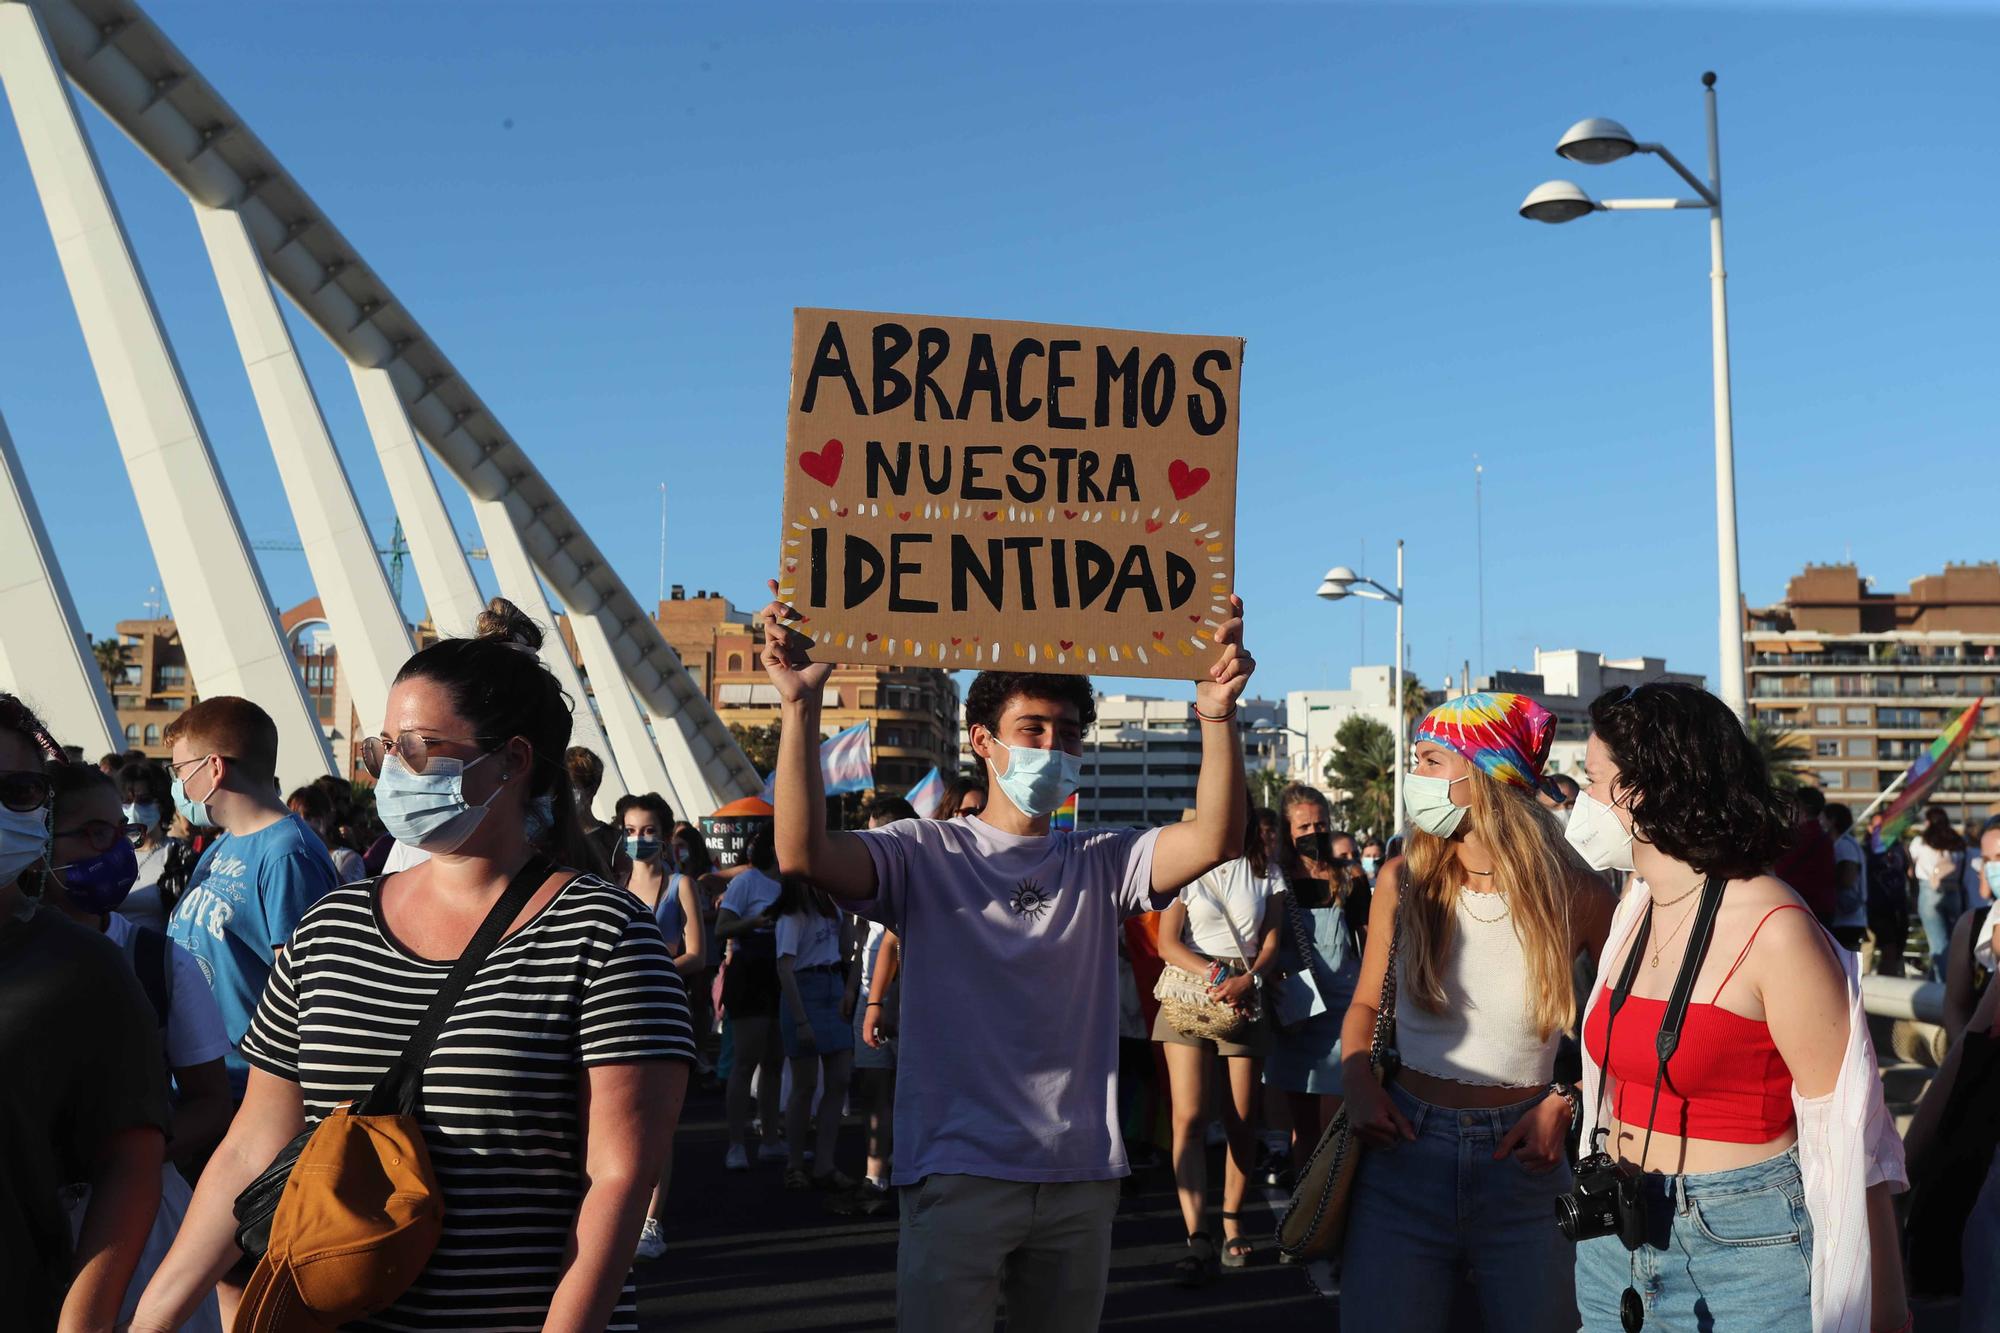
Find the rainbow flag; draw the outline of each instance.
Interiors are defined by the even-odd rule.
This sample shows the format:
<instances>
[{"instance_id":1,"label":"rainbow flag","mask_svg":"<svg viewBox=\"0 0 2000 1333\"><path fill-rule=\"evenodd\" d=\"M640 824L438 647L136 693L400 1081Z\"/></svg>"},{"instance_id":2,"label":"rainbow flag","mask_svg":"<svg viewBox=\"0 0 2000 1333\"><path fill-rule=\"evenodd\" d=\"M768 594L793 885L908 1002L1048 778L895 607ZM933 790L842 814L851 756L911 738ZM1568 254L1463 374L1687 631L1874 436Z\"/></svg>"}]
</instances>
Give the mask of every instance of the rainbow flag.
<instances>
[{"instance_id":1,"label":"rainbow flag","mask_svg":"<svg viewBox=\"0 0 2000 1333\"><path fill-rule=\"evenodd\" d=\"M1873 820L1870 830L1879 845L1895 841L1914 823L1918 809L1945 775L1969 741L1978 721L1984 697L1976 700L1935 739L1924 754L1918 757L1904 776L1903 784L1894 801Z\"/></svg>"},{"instance_id":2,"label":"rainbow flag","mask_svg":"<svg viewBox=\"0 0 2000 1333\"><path fill-rule=\"evenodd\" d=\"M1073 830L1077 828L1080 793L1073 793L1051 817L1051 830Z\"/></svg>"}]
</instances>

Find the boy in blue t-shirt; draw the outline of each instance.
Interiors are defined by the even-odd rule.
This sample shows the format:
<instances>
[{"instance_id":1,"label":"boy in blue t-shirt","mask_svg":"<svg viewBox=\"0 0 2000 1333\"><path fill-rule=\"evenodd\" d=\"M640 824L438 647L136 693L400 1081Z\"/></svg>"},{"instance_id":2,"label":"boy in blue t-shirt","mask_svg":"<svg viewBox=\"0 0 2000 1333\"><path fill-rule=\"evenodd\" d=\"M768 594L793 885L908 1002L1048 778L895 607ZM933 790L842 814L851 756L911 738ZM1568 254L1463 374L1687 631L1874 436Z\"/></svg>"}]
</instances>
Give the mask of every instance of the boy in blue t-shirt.
<instances>
[{"instance_id":1,"label":"boy in blue t-shirt","mask_svg":"<svg viewBox=\"0 0 2000 1333\"><path fill-rule=\"evenodd\" d=\"M274 782L278 738L274 722L259 706L236 696L203 699L182 713L168 728L175 806L193 828L219 828L223 834L203 853L169 922L168 934L195 956L217 999L231 1046L225 1058L233 1092L240 1102L247 1082L248 1066L236 1048L247 1031L273 965L304 911L338 882L324 843L279 800Z\"/></svg>"}]
</instances>

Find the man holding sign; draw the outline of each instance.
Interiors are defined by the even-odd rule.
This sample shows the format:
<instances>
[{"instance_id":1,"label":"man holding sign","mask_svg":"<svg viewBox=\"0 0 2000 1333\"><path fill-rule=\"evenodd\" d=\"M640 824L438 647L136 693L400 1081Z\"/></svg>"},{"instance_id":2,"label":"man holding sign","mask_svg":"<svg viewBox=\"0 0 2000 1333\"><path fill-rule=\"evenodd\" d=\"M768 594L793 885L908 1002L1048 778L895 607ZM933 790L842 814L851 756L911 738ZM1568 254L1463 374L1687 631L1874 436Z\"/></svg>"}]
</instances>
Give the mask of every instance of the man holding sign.
<instances>
[{"instance_id":1,"label":"man holding sign","mask_svg":"<svg viewBox=\"0 0 2000 1333\"><path fill-rule=\"evenodd\" d=\"M1246 784L1235 707L1255 665L1242 644L1241 602L1232 596L1195 703L1203 741L1194 820L1156 829L1050 832L1050 816L1078 785L1083 732L1095 711L1090 681L1083 676L987 671L974 680L965 703L971 746L995 779L985 812L966 819L904 821L863 833L828 830L817 751L828 662L812 662L796 609L776 599L762 611L765 665L783 703L774 810L780 868L809 878L860 915L883 922L905 944L894 1182L904 1190L898 1265L898 1325L909 1330L992 1330L1003 1293L1011 1327L1056 1333L1097 1328L1107 1282L1111 1227L1127 1162L1117 1119L1117 936L1124 917L1167 907L1182 886L1236 855L1242 844Z\"/></svg>"}]
</instances>

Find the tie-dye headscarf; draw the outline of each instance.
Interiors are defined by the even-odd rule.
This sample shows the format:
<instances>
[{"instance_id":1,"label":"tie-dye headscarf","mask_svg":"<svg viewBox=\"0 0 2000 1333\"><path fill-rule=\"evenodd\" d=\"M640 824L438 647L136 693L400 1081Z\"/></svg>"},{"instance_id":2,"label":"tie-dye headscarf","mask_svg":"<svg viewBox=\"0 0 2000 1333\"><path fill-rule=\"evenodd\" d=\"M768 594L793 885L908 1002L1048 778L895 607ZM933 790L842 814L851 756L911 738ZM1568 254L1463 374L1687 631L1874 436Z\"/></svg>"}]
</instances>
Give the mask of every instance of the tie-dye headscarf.
<instances>
[{"instance_id":1,"label":"tie-dye headscarf","mask_svg":"<svg viewBox=\"0 0 2000 1333\"><path fill-rule=\"evenodd\" d=\"M1555 718L1527 695L1512 693L1476 693L1448 700L1432 709L1419 724L1413 743L1431 742L1458 753L1494 779L1527 790L1539 789L1554 736Z\"/></svg>"}]
</instances>

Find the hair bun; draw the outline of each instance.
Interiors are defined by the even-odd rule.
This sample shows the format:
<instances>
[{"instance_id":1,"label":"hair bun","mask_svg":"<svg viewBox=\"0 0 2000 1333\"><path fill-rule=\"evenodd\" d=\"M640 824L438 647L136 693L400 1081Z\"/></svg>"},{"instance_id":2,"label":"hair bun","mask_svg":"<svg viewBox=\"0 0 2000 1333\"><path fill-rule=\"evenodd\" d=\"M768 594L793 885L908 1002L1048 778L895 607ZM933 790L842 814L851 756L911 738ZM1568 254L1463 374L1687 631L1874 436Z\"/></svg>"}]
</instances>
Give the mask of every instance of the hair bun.
<instances>
[{"instance_id":1,"label":"hair bun","mask_svg":"<svg viewBox=\"0 0 2000 1333\"><path fill-rule=\"evenodd\" d=\"M494 597L478 617L475 626L475 637L500 643L532 653L538 652L544 641L543 631L537 624L505 597Z\"/></svg>"}]
</instances>

